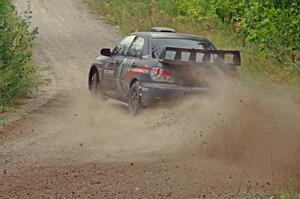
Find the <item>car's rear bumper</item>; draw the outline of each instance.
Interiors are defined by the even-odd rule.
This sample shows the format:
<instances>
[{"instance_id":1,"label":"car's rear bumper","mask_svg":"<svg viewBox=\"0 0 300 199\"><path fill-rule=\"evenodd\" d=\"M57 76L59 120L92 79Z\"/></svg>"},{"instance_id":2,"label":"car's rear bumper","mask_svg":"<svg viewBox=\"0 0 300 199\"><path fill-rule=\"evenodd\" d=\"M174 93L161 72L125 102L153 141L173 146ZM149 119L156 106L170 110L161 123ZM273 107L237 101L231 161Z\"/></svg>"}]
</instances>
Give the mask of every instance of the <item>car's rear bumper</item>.
<instances>
[{"instance_id":1,"label":"car's rear bumper","mask_svg":"<svg viewBox=\"0 0 300 199\"><path fill-rule=\"evenodd\" d=\"M174 101L183 96L187 94L203 94L208 93L209 88L205 87L193 87L181 86L173 84L161 83L143 82L141 85L141 96L142 94L141 100L141 104L144 106L148 106L162 101L166 101L166 102L170 101Z\"/></svg>"}]
</instances>

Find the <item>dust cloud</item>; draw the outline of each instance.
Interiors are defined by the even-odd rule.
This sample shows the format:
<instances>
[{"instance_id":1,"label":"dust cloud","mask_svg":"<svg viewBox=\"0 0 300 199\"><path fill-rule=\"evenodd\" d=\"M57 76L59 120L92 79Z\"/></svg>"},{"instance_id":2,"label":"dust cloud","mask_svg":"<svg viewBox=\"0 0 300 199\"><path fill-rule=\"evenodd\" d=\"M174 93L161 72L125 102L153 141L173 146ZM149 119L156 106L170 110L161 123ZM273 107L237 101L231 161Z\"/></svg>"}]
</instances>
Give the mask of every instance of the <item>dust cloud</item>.
<instances>
[{"instance_id":1,"label":"dust cloud","mask_svg":"<svg viewBox=\"0 0 300 199\"><path fill-rule=\"evenodd\" d=\"M219 76L211 80L214 90L210 95L191 96L170 105L162 104L156 107L146 109L141 115L134 117L128 114L126 105L112 100L95 99L89 96L80 96L72 106L76 108L77 114L82 116L82 120L77 121L72 128L84 131L91 137L87 144L91 150L86 150L87 154L84 154L85 160L98 160L106 157L106 161L122 161L139 160L143 161L155 158L168 157L168 158L184 156L191 153L196 154L200 158L213 159L226 164L253 170L258 174L267 172L271 175L299 177L300 163L300 119L299 91L281 87L263 87L258 83L248 82L239 83Z\"/></svg>"},{"instance_id":2,"label":"dust cloud","mask_svg":"<svg viewBox=\"0 0 300 199\"><path fill-rule=\"evenodd\" d=\"M190 145L195 147L200 145L205 146L205 151L200 153L210 159L215 159L220 161L225 164L233 165L247 169L252 169L255 173L262 174L270 174L274 177L285 176L300 178L300 114L299 91L285 87L264 86L253 79L251 82L245 81L240 86L237 82L226 79L219 75L217 78L213 78L210 83L214 88L212 95L208 98L201 97L197 98L192 98L182 103L175 111L180 112L180 117L185 119L187 125L196 132L200 132L204 133L206 137L206 141L192 140Z\"/></svg>"},{"instance_id":3,"label":"dust cloud","mask_svg":"<svg viewBox=\"0 0 300 199\"><path fill-rule=\"evenodd\" d=\"M208 152L208 156L220 159L228 163L238 165L249 168L255 168L262 172L270 171L274 174L277 173L285 174L290 173L299 177L300 161L300 126L299 122L300 114L300 107L296 96L300 97L298 91L290 91L286 88L274 87L270 86L267 88L257 83L239 86L236 86L227 81L223 81L221 85L214 101L216 102L220 112L220 118L211 132L209 140Z\"/></svg>"}]
</instances>

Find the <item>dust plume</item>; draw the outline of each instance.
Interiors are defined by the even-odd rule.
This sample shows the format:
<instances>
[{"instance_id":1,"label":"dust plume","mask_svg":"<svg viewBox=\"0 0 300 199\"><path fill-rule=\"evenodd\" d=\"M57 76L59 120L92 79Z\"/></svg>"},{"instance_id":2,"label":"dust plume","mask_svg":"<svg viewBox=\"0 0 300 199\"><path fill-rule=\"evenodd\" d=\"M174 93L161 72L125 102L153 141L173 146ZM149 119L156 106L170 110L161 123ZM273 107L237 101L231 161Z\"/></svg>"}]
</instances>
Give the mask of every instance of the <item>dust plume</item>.
<instances>
[{"instance_id":1,"label":"dust plume","mask_svg":"<svg viewBox=\"0 0 300 199\"><path fill-rule=\"evenodd\" d=\"M103 153L108 153L111 161L135 160L142 158L143 160L155 157L184 155L186 153L198 153L202 157L219 160L225 164L234 165L245 168L258 169L258 172L268 172L284 174L288 173L299 178L300 160L300 106L297 100L299 92L282 88L275 89L271 86L264 89L259 83L249 84L244 82L241 86L236 82L219 76L211 80L214 89L211 95L192 96L172 105L162 105L147 109L138 117L133 117L128 114L126 106L113 100L93 99L89 97L81 97L75 104L78 114L83 117L74 125L79 127L74 129L82 129L90 134L92 143L88 144L91 149L85 157L96 159L103 158Z\"/></svg>"},{"instance_id":2,"label":"dust plume","mask_svg":"<svg viewBox=\"0 0 300 199\"><path fill-rule=\"evenodd\" d=\"M243 81L241 86L238 82L229 80L221 75L211 79L210 83L214 89L210 97L205 97L193 98L184 102L181 106L181 117L186 117L191 116L187 126L193 127L195 132L203 132L208 140L200 142L194 139L191 143L195 146L204 145L206 151L200 153L208 158L219 160L225 164L233 165L248 169L253 169L256 173L261 174L284 176L289 176L300 179L300 115L299 90L289 88L284 86L280 87L270 85L266 86L253 80Z\"/></svg>"}]
</instances>

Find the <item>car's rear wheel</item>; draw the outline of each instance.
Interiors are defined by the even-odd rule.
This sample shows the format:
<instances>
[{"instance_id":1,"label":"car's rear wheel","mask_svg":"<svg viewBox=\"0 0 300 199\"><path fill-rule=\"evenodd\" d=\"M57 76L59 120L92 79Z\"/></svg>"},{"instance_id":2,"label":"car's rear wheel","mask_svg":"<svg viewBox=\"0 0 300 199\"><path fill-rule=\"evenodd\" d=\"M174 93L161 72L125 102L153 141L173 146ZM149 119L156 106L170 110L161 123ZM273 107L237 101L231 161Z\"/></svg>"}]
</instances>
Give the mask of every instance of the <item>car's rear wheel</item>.
<instances>
[{"instance_id":1,"label":"car's rear wheel","mask_svg":"<svg viewBox=\"0 0 300 199\"><path fill-rule=\"evenodd\" d=\"M141 102L140 89L140 85L139 81L135 81L132 85L130 89L130 92L128 101L128 105L129 113L133 115L137 115L141 110Z\"/></svg>"}]
</instances>

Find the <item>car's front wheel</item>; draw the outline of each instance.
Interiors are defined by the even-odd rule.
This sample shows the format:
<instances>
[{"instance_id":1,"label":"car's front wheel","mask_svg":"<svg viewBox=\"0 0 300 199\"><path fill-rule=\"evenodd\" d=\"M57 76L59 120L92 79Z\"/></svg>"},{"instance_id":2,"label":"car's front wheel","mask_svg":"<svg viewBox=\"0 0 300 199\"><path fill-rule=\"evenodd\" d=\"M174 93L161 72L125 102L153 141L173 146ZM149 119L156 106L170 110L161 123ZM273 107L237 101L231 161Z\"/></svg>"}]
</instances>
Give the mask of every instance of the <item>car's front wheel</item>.
<instances>
[{"instance_id":1,"label":"car's front wheel","mask_svg":"<svg viewBox=\"0 0 300 199\"><path fill-rule=\"evenodd\" d=\"M128 101L128 105L129 113L133 115L137 115L141 110L141 100L140 89L140 85L139 81L135 81L131 87Z\"/></svg>"},{"instance_id":2,"label":"car's front wheel","mask_svg":"<svg viewBox=\"0 0 300 199\"><path fill-rule=\"evenodd\" d=\"M100 85L99 76L97 72L94 72L91 78L90 83L90 91L92 95L97 96L99 93L99 87Z\"/></svg>"}]
</instances>

